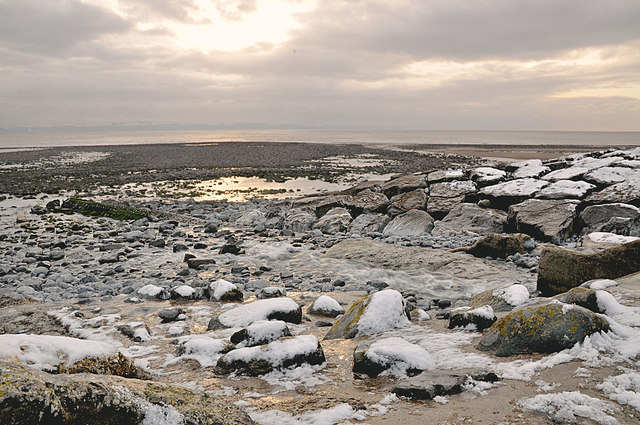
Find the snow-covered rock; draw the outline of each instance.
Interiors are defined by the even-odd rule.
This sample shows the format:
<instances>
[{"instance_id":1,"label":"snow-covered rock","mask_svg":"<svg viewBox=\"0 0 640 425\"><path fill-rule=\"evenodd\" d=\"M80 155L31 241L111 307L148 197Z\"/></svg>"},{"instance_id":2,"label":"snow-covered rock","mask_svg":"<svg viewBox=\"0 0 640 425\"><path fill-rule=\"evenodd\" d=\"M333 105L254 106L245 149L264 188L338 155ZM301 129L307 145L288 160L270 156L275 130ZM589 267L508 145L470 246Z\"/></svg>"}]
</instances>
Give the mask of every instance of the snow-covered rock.
<instances>
[{"instance_id":1,"label":"snow-covered rock","mask_svg":"<svg viewBox=\"0 0 640 425\"><path fill-rule=\"evenodd\" d=\"M342 307L337 301L330 297L326 295L322 295L316 299L312 305L308 308L308 313L333 318L339 315L344 313L344 309Z\"/></svg>"},{"instance_id":2,"label":"snow-covered rock","mask_svg":"<svg viewBox=\"0 0 640 425\"><path fill-rule=\"evenodd\" d=\"M449 329L462 328L469 330L474 330L481 331L490 327L495 323L497 319L490 305L486 305L472 309L468 307L466 308L461 308L451 311L448 325Z\"/></svg>"},{"instance_id":3,"label":"snow-covered rock","mask_svg":"<svg viewBox=\"0 0 640 425\"><path fill-rule=\"evenodd\" d=\"M208 290L208 296L210 300L223 301L243 301L244 296L242 291L234 284L230 282L223 279L219 279L209 284L207 288Z\"/></svg>"},{"instance_id":4,"label":"snow-covered rock","mask_svg":"<svg viewBox=\"0 0 640 425\"><path fill-rule=\"evenodd\" d=\"M211 319L208 329L217 329L223 327L244 327L258 320L282 320L286 322L300 324L302 319L302 314L301 307L291 298L282 297L280 298L266 299L248 303L222 313L218 316Z\"/></svg>"},{"instance_id":5,"label":"snow-covered rock","mask_svg":"<svg viewBox=\"0 0 640 425\"><path fill-rule=\"evenodd\" d=\"M414 375L424 370L434 369L436 365L430 354L422 347L411 343L399 337L389 337L370 343L360 343L354 352L353 372L357 374L362 374L372 377L380 375Z\"/></svg>"},{"instance_id":6,"label":"snow-covered rock","mask_svg":"<svg viewBox=\"0 0 640 425\"><path fill-rule=\"evenodd\" d=\"M290 330L284 321L276 320L266 321L268 320L259 320L236 332L230 337L230 341L239 348L244 347L251 347L260 345L264 345L277 340L283 337L291 336Z\"/></svg>"}]
</instances>

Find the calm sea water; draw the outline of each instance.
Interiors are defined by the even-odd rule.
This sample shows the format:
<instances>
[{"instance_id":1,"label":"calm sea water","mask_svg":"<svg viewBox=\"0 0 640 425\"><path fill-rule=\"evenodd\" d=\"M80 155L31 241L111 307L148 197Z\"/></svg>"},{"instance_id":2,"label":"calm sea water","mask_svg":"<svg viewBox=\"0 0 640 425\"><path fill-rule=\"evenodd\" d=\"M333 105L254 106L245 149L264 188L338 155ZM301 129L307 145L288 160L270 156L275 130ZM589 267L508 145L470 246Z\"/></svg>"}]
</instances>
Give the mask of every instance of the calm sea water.
<instances>
[{"instance_id":1,"label":"calm sea water","mask_svg":"<svg viewBox=\"0 0 640 425\"><path fill-rule=\"evenodd\" d=\"M284 130L225 130L223 131L143 131L84 133L79 132L67 133L0 133L0 148L23 148L38 147L116 145L170 143L203 143L236 141L243 142L297 142L322 143L395 144L473 144L564 145L627 146L640 146L640 132L575 132L535 131L404 131Z\"/></svg>"}]
</instances>

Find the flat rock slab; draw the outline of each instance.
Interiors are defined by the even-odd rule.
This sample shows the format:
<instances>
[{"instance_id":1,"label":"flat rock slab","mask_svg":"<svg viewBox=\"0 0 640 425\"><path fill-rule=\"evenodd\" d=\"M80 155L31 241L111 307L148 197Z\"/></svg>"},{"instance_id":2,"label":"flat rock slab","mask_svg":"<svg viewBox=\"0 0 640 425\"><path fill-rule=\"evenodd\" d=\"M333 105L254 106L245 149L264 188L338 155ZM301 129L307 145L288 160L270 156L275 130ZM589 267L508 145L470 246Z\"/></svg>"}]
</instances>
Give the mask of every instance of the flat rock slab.
<instances>
[{"instance_id":1,"label":"flat rock slab","mask_svg":"<svg viewBox=\"0 0 640 425\"><path fill-rule=\"evenodd\" d=\"M492 233L502 233L507 220L507 214L500 210L486 208L482 208L475 204L467 203L463 203L456 206L441 220L435 223L431 233L434 235L448 236L473 233L472 234L484 235Z\"/></svg>"},{"instance_id":2,"label":"flat rock slab","mask_svg":"<svg viewBox=\"0 0 640 425\"><path fill-rule=\"evenodd\" d=\"M446 273L452 276L467 279L484 279L510 275L510 271L506 267L490 263L483 259L473 257L461 252L452 252L437 249L413 247L406 247L365 240L345 240L328 249L325 254L327 257L360 260L379 267L394 269L411 269L421 268L429 271Z\"/></svg>"},{"instance_id":3,"label":"flat rock slab","mask_svg":"<svg viewBox=\"0 0 640 425\"><path fill-rule=\"evenodd\" d=\"M389 204L389 199L384 194L366 189L359 192L355 195L344 200L343 203L344 207L350 212L353 217L355 217L363 213L385 213Z\"/></svg>"},{"instance_id":4,"label":"flat rock slab","mask_svg":"<svg viewBox=\"0 0 640 425\"><path fill-rule=\"evenodd\" d=\"M479 193L482 198L489 199L492 207L500 209L507 209L510 205L515 204L532 197L539 191L548 185L549 182L532 178L522 178L482 188Z\"/></svg>"},{"instance_id":5,"label":"flat rock slab","mask_svg":"<svg viewBox=\"0 0 640 425\"><path fill-rule=\"evenodd\" d=\"M563 293L587 281L595 279L614 279L640 271L640 239L620 246L611 248L595 253L586 253L555 247L545 247L541 253L538 269L537 289L545 296L550 296Z\"/></svg>"},{"instance_id":6,"label":"flat rock slab","mask_svg":"<svg viewBox=\"0 0 640 425\"><path fill-rule=\"evenodd\" d=\"M557 243L569 236L573 229L574 220L576 216L576 210L578 205L578 201L565 200L547 200L531 199L518 204L512 205L509 209L509 221L514 228L519 232L528 234L539 240Z\"/></svg>"},{"instance_id":7,"label":"flat rock slab","mask_svg":"<svg viewBox=\"0 0 640 425\"><path fill-rule=\"evenodd\" d=\"M411 210L396 217L386 225L382 233L387 236L414 238L426 235L433 229L433 219L426 211L418 210Z\"/></svg>"},{"instance_id":8,"label":"flat rock slab","mask_svg":"<svg viewBox=\"0 0 640 425\"><path fill-rule=\"evenodd\" d=\"M640 175L636 174L632 177L629 178L623 182L613 185L591 195L585 199L585 202L592 204L611 203L621 202L640 207Z\"/></svg>"},{"instance_id":9,"label":"flat rock slab","mask_svg":"<svg viewBox=\"0 0 640 425\"><path fill-rule=\"evenodd\" d=\"M402 193L414 190L420 188L425 188L427 185L426 177L423 175L405 175L389 181L382 185L382 190L385 195L389 197Z\"/></svg>"}]
</instances>

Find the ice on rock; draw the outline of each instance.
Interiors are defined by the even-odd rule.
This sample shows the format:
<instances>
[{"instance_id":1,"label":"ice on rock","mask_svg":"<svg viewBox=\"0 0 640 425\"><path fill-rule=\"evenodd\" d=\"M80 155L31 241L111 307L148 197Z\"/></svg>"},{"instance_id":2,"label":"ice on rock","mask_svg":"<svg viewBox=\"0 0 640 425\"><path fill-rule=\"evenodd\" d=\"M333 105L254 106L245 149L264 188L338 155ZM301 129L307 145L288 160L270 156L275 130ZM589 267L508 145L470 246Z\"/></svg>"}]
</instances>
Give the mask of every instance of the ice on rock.
<instances>
[{"instance_id":1,"label":"ice on rock","mask_svg":"<svg viewBox=\"0 0 640 425\"><path fill-rule=\"evenodd\" d=\"M0 357L9 357L16 358L22 363L36 369L52 371L62 364L70 365L88 357L106 357L118 354L118 348L113 344L107 342L91 340L86 340L62 336L18 334L0 335Z\"/></svg>"},{"instance_id":2,"label":"ice on rock","mask_svg":"<svg viewBox=\"0 0 640 425\"><path fill-rule=\"evenodd\" d=\"M160 287L152 284L148 284L138 289L137 293L141 295L147 296L150 297L155 297L163 291L163 288Z\"/></svg>"},{"instance_id":3,"label":"ice on rock","mask_svg":"<svg viewBox=\"0 0 640 425\"><path fill-rule=\"evenodd\" d=\"M607 232L592 232L585 237L589 238L593 242L597 243L618 244L624 244L638 240L640 238L631 236L625 236Z\"/></svg>"},{"instance_id":4,"label":"ice on rock","mask_svg":"<svg viewBox=\"0 0 640 425\"><path fill-rule=\"evenodd\" d=\"M274 341L265 346L239 348L229 352L225 357L227 362L232 363L238 361L249 363L255 361L264 361L275 366L283 363L284 360L293 358L300 355L306 355L311 354L317 351L319 346L319 341L314 335L302 335L287 339Z\"/></svg>"}]
</instances>

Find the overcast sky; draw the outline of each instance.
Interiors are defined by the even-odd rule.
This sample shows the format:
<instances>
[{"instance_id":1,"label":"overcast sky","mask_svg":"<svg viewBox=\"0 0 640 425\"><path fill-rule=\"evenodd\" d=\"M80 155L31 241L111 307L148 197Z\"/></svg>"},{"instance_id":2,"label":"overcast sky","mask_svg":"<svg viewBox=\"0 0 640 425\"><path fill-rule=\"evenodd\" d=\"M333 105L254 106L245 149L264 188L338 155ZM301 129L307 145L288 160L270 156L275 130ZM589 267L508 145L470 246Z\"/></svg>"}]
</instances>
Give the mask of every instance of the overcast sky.
<instances>
[{"instance_id":1,"label":"overcast sky","mask_svg":"<svg viewBox=\"0 0 640 425\"><path fill-rule=\"evenodd\" d=\"M95 125L135 121L184 124L217 124L252 123L416 129L609 130L640 131L640 0L631 0L107 0L0 0L0 127L75 125Z\"/></svg>"}]
</instances>

